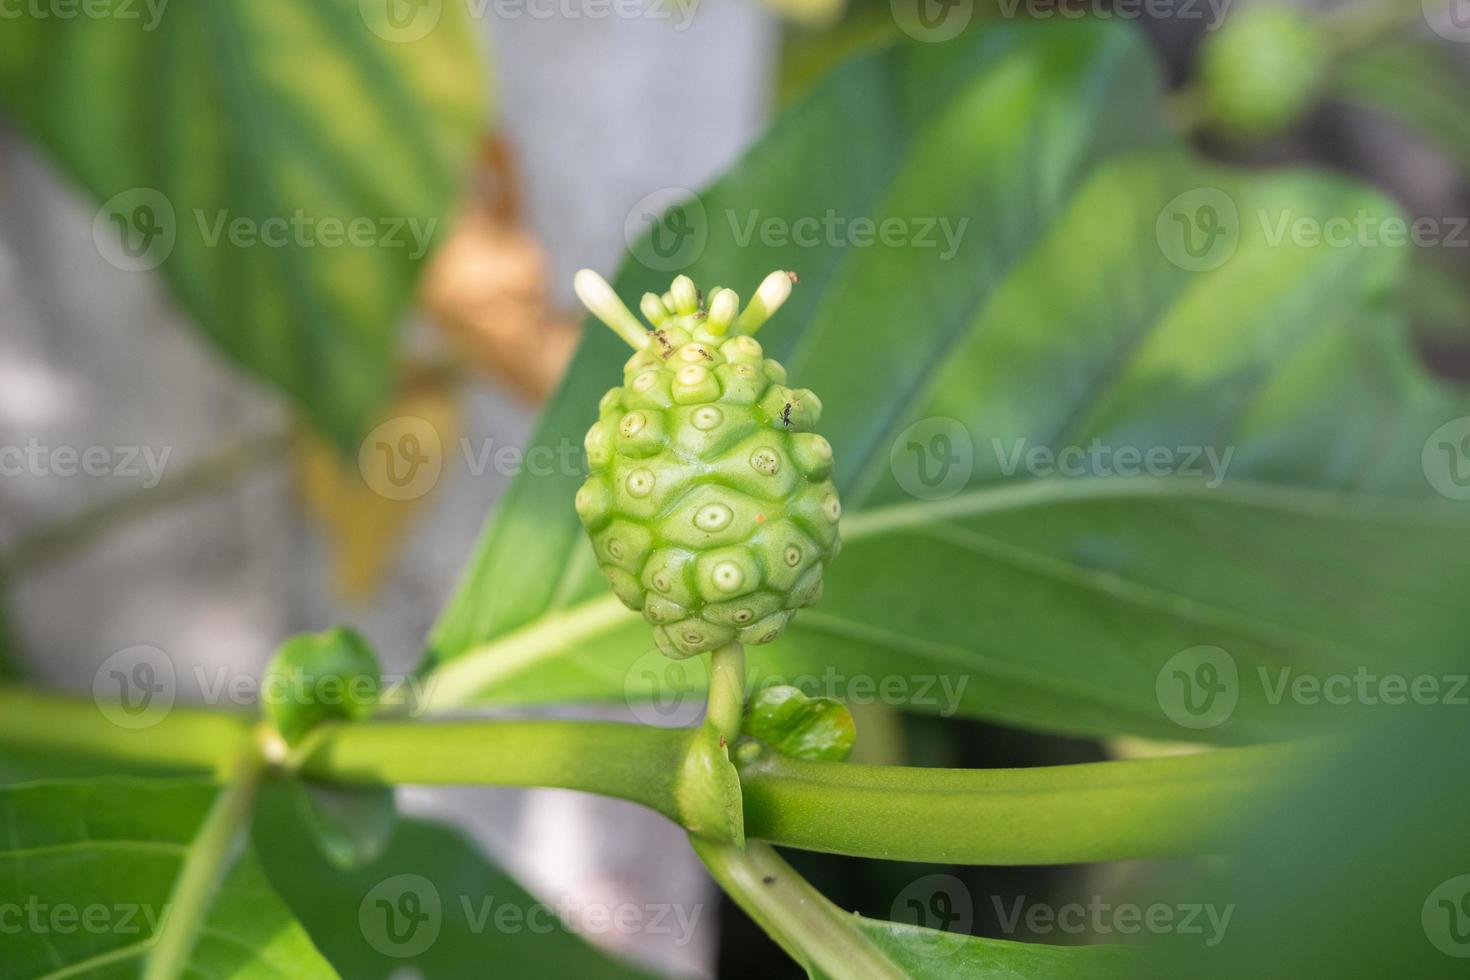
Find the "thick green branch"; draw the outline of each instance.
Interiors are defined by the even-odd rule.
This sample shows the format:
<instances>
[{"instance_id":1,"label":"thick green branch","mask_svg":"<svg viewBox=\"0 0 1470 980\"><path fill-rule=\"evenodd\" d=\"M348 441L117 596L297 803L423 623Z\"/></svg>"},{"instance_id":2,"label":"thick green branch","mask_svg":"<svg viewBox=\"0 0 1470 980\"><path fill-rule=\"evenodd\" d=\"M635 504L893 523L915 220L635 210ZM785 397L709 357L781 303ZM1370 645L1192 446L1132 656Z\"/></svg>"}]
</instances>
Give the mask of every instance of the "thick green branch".
<instances>
[{"instance_id":1,"label":"thick green branch","mask_svg":"<svg viewBox=\"0 0 1470 980\"><path fill-rule=\"evenodd\" d=\"M317 732L302 754L302 773L340 782L379 784L491 785L553 787L585 791L638 803L682 823L676 783L692 731L606 722L538 720L437 722L402 721L326 726Z\"/></svg>"},{"instance_id":2,"label":"thick green branch","mask_svg":"<svg viewBox=\"0 0 1470 980\"><path fill-rule=\"evenodd\" d=\"M1274 779L1286 777L1310 760L1311 749L1276 746L1225 750L1154 759L1020 769L949 769L870 766L797 760L768 751L741 766L747 835L786 846L850 855L912 861L990 865L1047 864L1195 855L1228 850L1242 829L1249 801Z\"/></svg>"},{"instance_id":3,"label":"thick green branch","mask_svg":"<svg viewBox=\"0 0 1470 980\"><path fill-rule=\"evenodd\" d=\"M745 836L784 846L878 858L978 864L1042 864L1192 855L1225 851L1233 845L1248 815L1249 801L1276 780L1287 779L1315 762L1319 747L1279 746L1214 751L1159 759L1008 770L923 769L799 761L767 751L740 766L739 784ZM716 757L709 729L673 730L618 723L547 720L428 722L398 720L324 726L294 756L303 773L325 780L370 784L460 784L558 787L595 793L643 804L688 828L724 839L737 838L738 812L721 820L709 801L735 797L733 784L712 795L711 766L697 763ZM251 736L251 722L244 717L177 708L153 727L133 732L115 726L90 702L0 687L0 743L163 767L224 772Z\"/></svg>"},{"instance_id":4,"label":"thick green branch","mask_svg":"<svg viewBox=\"0 0 1470 980\"><path fill-rule=\"evenodd\" d=\"M254 719L244 714L175 707L156 724L140 729L123 729L108 718L93 701L45 694L16 686L0 685L0 743L47 752L100 757L143 766L222 773L232 765L251 737Z\"/></svg>"}]
</instances>

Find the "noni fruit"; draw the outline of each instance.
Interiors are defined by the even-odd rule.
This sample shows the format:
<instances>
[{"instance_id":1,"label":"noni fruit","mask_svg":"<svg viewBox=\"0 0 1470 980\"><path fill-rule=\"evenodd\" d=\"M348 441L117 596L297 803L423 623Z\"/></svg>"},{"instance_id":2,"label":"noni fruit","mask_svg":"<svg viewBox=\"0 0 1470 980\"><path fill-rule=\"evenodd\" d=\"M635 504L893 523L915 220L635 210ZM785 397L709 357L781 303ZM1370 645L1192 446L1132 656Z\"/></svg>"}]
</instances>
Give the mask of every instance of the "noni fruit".
<instances>
[{"instance_id":1,"label":"noni fruit","mask_svg":"<svg viewBox=\"0 0 1470 980\"><path fill-rule=\"evenodd\" d=\"M679 276L665 295L645 294L640 308L654 329L642 325L602 278L585 269L575 279L577 293L592 313L636 349L624 367L623 383L607 392L585 440L590 475L575 497L576 510L591 538L596 558L618 597L653 625L656 645L670 657L683 658L733 643L760 644L775 640L799 608L815 603L822 593L824 568L838 550L841 507L832 479L833 451L827 440L814 431L823 406L813 391L788 386L785 369L752 336L789 295L794 277L782 271L767 276L744 311L732 289L713 289L706 302L689 277Z\"/></svg>"}]
</instances>

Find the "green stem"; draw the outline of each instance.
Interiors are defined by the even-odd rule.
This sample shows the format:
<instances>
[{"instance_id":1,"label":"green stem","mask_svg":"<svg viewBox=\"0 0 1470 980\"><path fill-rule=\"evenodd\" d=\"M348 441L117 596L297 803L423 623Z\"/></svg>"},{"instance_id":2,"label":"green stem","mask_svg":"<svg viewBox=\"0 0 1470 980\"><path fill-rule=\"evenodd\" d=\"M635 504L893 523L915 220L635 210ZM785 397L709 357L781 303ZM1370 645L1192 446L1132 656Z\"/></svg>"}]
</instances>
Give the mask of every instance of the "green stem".
<instances>
[{"instance_id":1,"label":"green stem","mask_svg":"<svg viewBox=\"0 0 1470 980\"><path fill-rule=\"evenodd\" d=\"M1311 752L1291 745L1209 751L1188 756L1021 769L953 769L870 766L797 760L769 751L740 765L747 835L801 849L894 860L985 865L1051 864L1197 855L1225 851L1237 840L1247 799L1274 779L1285 778L1311 760Z\"/></svg>"},{"instance_id":2,"label":"green stem","mask_svg":"<svg viewBox=\"0 0 1470 980\"><path fill-rule=\"evenodd\" d=\"M733 743L740 733L745 693L745 661L743 645L736 641L711 653L711 668L707 704L706 720L727 743Z\"/></svg>"},{"instance_id":3,"label":"green stem","mask_svg":"<svg viewBox=\"0 0 1470 980\"><path fill-rule=\"evenodd\" d=\"M809 850L921 862L985 864L1045 864L1195 855L1227 851L1237 840L1250 797L1312 765L1323 748L1315 744L1215 750L1187 756L1025 769L956 770L806 762L767 751L720 778L729 765L710 725L684 731L604 722L541 720L438 722L399 720L323 726L295 754L303 773L323 780L376 785L415 784L547 786L592 792L640 803L691 829L724 840L750 838ZM0 687L0 742L139 764L226 773L251 736L251 723L243 717L176 708L152 728L128 732L107 721L92 702Z\"/></svg>"},{"instance_id":4,"label":"green stem","mask_svg":"<svg viewBox=\"0 0 1470 980\"><path fill-rule=\"evenodd\" d=\"M552 787L584 791L640 803L682 824L684 817L676 791L676 778L692 734L688 731L609 722L540 720L443 722L392 721L323 726L302 746L300 772L336 782L375 784L484 785Z\"/></svg>"},{"instance_id":5,"label":"green stem","mask_svg":"<svg viewBox=\"0 0 1470 980\"><path fill-rule=\"evenodd\" d=\"M175 980L184 976L189 966L189 958L207 919L215 895L233 863L248 828L252 804L263 766L260 754L252 744L240 754L190 848L169 900L169 915L147 960L142 980Z\"/></svg>"},{"instance_id":6,"label":"green stem","mask_svg":"<svg viewBox=\"0 0 1470 980\"><path fill-rule=\"evenodd\" d=\"M94 701L50 695L15 686L0 685L0 743L46 751L99 757L139 765L173 769L207 771L224 774L252 734L253 718L240 714L175 707L155 725L137 730L123 729L106 717Z\"/></svg>"},{"instance_id":7,"label":"green stem","mask_svg":"<svg viewBox=\"0 0 1470 980\"><path fill-rule=\"evenodd\" d=\"M694 849L721 887L809 973L838 980L901 980L905 975L855 926L853 917L833 905L766 845L752 842L743 850L690 837Z\"/></svg>"}]
</instances>

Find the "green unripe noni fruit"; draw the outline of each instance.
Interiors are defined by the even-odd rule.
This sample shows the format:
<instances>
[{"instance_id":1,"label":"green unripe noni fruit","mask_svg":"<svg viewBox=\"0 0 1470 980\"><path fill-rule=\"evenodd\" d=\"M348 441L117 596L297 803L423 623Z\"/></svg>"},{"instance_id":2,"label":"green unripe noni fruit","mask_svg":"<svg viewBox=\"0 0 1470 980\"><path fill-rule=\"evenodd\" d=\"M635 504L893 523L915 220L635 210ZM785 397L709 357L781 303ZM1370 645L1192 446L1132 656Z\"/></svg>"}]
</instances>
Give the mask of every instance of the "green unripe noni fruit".
<instances>
[{"instance_id":1,"label":"green unripe noni fruit","mask_svg":"<svg viewBox=\"0 0 1470 980\"><path fill-rule=\"evenodd\" d=\"M1232 13L1218 32L1207 35L1200 57L1202 93L1208 118L1223 129L1245 137L1264 137L1287 127L1303 114L1320 93L1330 62L1329 45L1320 27L1307 12L1280 5L1258 4Z\"/></svg>"},{"instance_id":2,"label":"green unripe noni fruit","mask_svg":"<svg viewBox=\"0 0 1470 980\"><path fill-rule=\"evenodd\" d=\"M597 560L619 598L653 624L657 646L670 657L683 658L733 643L760 644L776 639L798 609L820 598L824 568L839 548L840 502L831 478L833 459L830 443L814 431L823 407L811 390L790 387L783 366L768 358L752 335L790 294L792 277L783 272L769 275L743 313L732 290L714 289L706 307L692 281L680 275L665 295L647 294L639 306L655 329L645 329L597 274L585 270L576 277L577 292L591 311L636 349L624 367L623 383L607 392L585 442L591 474L576 495L576 509L591 538Z\"/></svg>"}]
</instances>

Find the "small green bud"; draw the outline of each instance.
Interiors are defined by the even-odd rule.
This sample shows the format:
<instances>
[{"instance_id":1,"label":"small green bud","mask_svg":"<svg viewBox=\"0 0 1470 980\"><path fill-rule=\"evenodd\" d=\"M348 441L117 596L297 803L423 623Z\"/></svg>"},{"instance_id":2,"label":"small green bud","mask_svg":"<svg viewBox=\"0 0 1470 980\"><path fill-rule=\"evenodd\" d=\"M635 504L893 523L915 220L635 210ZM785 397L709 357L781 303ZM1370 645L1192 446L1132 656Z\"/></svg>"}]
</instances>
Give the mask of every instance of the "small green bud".
<instances>
[{"instance_id":1,"label":"small green bud","mask_svg":"<svg viewBox=\"0 0 1470 980\"><path fill-rule=\"evenodd\" d=\"M311 729L325 721L362 719L375 711L379 697L379 667L376 657L364 638L351 629L341 627L317 633L296 635L284 642L262 672L261 699L263 714L290 746L299 743Z\"/></svg>"},{"instance_id":2,"label":"small green bud","mask_svg":"<svg viewBox=\"0 0 1470 980\"><path fill-rule=\"evenodd\" d=\"M760 690L747 705L741 728L742 734L766 744L786 755L809 760L845 761L851 753L856 737L855 723L847 707L833 698L809 697L793 686L776 685ZM736 760L747 764L760 753L752 753L742 745L737 747Z\"/></svg>"}]
</instances>

